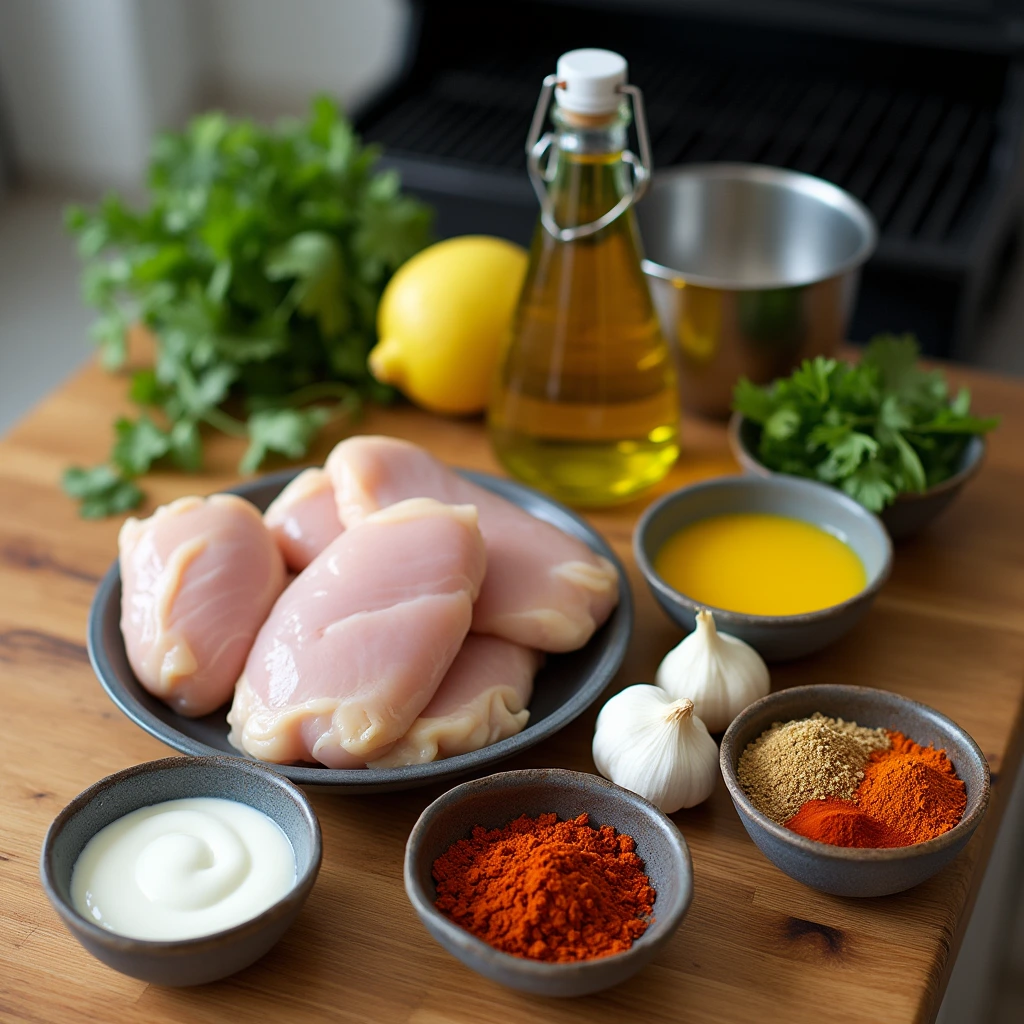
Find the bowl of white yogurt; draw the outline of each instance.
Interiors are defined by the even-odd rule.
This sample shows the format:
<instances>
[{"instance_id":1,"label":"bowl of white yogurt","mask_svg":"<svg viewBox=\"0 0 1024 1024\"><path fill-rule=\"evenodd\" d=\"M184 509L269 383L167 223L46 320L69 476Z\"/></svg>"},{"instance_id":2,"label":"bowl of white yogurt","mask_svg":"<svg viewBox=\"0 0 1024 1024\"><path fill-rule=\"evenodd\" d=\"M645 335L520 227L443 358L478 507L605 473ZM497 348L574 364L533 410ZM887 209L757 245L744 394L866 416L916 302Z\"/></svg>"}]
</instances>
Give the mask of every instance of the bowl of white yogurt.
<instances>
[{"instance_id":1,"label":"bowl of white yogurt","mask_svg":"<svg viewBox=\"0 0 1024 1024\"><path fill-rule=\"evenodd\" d=\"M71 801L53 821L43 843L40 872L44 889L65 924L87 951L118 971L152 983L176 986L204 984L237 972L266 954L293 922L315 882L322 856L320 826L307 797L290 781L262 764L231 757L174 757L137 765L101 780Z\"/></svg>"}]
</instances>

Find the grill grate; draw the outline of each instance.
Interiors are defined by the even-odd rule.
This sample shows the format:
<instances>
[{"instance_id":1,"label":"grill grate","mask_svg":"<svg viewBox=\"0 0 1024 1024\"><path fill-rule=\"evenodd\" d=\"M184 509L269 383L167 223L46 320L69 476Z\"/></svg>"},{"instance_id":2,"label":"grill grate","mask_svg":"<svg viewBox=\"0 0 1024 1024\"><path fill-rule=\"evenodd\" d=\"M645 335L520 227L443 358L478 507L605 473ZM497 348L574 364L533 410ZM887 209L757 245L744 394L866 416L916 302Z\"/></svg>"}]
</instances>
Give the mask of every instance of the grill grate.
<instances>
[{"instance_id":1,"label":"grill grate","mask_svg":"<svg viewBox=\"0 0 1024 1024\"><path fill-rule=\"evenodd\" d=\"M885 240L935 247L967 246L980 221L972 198L986 176L997 137L997 102L987 97L965 98L904 84L884 85L871 76L824 78L819 70L729 67L719 61L669 60L649 56L634 62L630 76L645 90L656 167L711 160L759 162L819 175L851 191L874 212ZM520 67L496 54L480 64L445 68L398 96L362 126L367 138L384 144L392 155L441 161L465 167L517 175L524 171L523 146L541 78L548 68L546 60L525 60Z\"/></svg>"}]
</instances>

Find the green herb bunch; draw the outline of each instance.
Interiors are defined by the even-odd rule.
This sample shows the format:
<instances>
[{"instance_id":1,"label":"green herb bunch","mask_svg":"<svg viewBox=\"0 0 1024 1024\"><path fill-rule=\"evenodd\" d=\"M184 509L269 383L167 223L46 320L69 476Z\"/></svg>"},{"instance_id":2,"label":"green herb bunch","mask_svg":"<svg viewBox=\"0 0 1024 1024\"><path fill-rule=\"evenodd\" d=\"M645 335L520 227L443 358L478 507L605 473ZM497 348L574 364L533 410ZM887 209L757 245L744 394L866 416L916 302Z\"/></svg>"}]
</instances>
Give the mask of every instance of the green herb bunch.
<instances>
[{"instance_id":1,"label":"green herb bunch","mask_svg":"<svg viewBox=\"0 0 1024 1024\"><path fill-rule=\"evenodd\" d=\"M971 436L986 433L998 425L998 418L980 418L970 415L970 393L964 388L951 398L945 378L940 371L925 371L917 368L918 346L915 337L883 335L873 338L857 365L820 357L805 361L792 375L761 388L742 378L734 392L733 408L761 427L757 456L771 470L815 479L839 487L870 510L881 511L901 493L923 491L954 475Z\"/></svg>"},{"instance_id":2,"label":"green herb bunch","mask_svg":"<svg viewBox=\"0 0 1024 1024\"><path fill-rule=\"evenodd\" d=\"M299 459L328 419L356 412L363 397L386 401L392 393L370 376L366 357L374 342L377 303L390 274L429 242L431 211L401 191L394 172L374 172L378 149L362 145L332 100L317 98L306 120L286 120L273 128L211 112L195 119L184 132L156 139L149 166L150 206L135 212L111 195L95 209L70 208L65 218L84 260L84 299L100 311L93 329L105 368L116 369L126 361L126 333L132 324L145 324L157 339L155 365L132 375L130 397L144 409L135 419L118 419L110 462L93 469L71 468L64 476L64 489L80 501L83 516L96 517L135 508L143 494L133 480L159 461L192 471L202 468L203 430L209 428L249 440L240 471L255 472L270 451Z\"/></svg>"}]
</instances>

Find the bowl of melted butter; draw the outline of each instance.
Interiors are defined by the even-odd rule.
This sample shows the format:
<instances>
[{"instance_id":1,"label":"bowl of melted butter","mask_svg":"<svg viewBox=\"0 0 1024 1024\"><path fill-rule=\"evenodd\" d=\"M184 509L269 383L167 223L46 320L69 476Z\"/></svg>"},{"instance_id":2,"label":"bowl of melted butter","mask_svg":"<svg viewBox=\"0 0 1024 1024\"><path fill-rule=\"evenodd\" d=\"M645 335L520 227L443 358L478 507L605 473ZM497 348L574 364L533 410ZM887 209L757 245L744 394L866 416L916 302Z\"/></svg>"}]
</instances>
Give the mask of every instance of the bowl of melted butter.
<instances>
[{"instance_id":1,"label":"bowl of melted butter","mask_svg":"<svg viewBox=\"0 0 1024 1024\"><path fill-rule=\"evenodd\" d=\"M825 485L796 478L737 476L709 480L676 490L651 505L638 522L634 535L634 556L656 600L669 617L689 631L694 628L696 613L704 607L713 611L718 628L751 644L766 660L779 661L800 657L827 646L852 629L868 609L890 573L893 546L881 521L851 498Z\"/></svg>"}]
</instances>

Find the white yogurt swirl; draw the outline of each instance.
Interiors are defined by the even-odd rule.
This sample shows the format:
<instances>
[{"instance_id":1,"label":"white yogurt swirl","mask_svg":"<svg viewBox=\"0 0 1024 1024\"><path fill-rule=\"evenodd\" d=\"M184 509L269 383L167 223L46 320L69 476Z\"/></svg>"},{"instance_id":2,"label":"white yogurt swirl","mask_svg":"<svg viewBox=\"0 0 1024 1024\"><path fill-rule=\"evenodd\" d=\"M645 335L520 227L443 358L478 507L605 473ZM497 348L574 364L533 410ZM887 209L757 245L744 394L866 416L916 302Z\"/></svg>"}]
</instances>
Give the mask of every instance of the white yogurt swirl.
<instances>
[{"instance_id":1,"label":"white yogurt swirl","mask_svg":"<svg viewBox=\"0 0 1024 1024\"><path fill-rule=\"evenodd\" d=\"M294 852L282 829L266 815L250 806L231 800L204 797L174 800L138 809L111 823L95 835L84 848L75 864L71 886L72 903L79 912L108 930L133 938L160 940L193 938L226 929L257 916L284 896L295 885L296 869Z\"/></svg>"}]
</instances>

